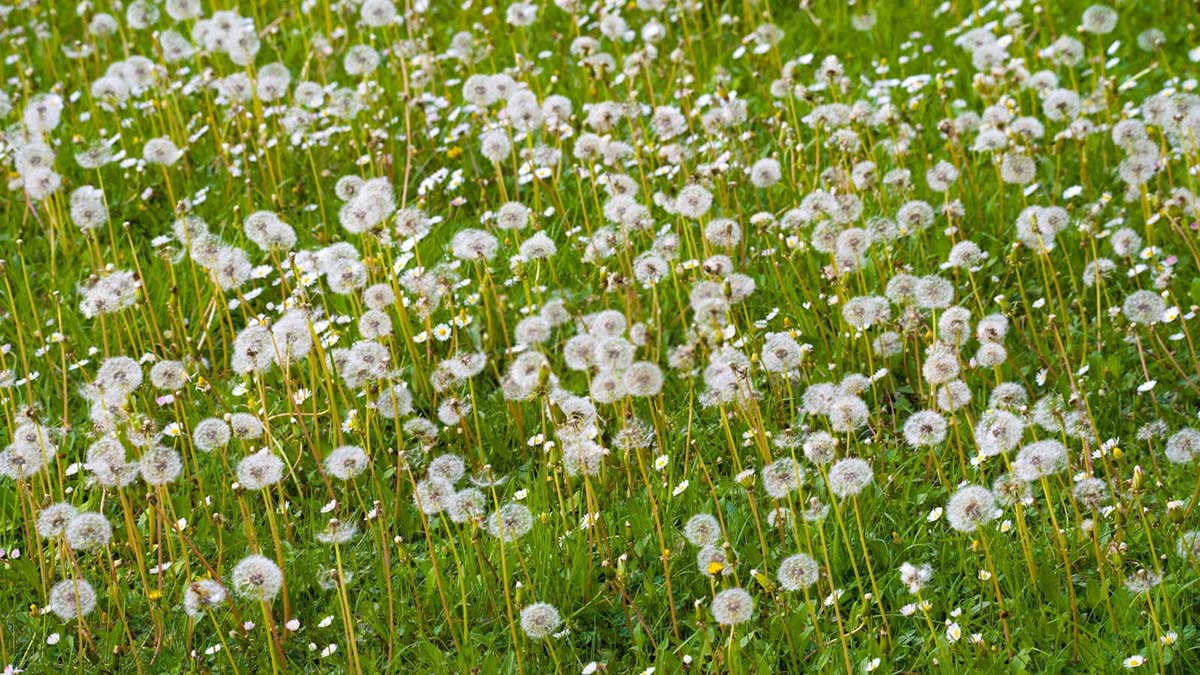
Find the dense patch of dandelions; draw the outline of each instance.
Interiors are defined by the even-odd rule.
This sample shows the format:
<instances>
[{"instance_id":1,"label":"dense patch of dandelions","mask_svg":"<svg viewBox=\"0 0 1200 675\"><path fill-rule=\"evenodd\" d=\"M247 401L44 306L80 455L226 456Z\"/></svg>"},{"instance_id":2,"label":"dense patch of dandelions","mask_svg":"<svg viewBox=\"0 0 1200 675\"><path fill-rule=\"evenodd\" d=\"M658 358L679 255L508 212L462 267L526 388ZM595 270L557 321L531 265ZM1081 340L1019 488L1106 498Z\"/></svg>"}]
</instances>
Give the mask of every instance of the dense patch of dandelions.
<instances>
[{"instance_id":1,"label":"dense patch of dandelions","mask_svg":"<svg viewBox=\"0 0 1200 675\"><path fill-rule=\"evenodd\" d=\"M7 83L0 85L0 161L6 168L0 295L0 478L11 491L0 561L11 574L4 625L13 670L239 668L438 671L470 664L521 671L744 670L765 662L851 671L1025 668L1196 667L1186 595L1200 562L1194 471L1200 452L1194 402L1200 395L1195 176L1200 134L1192 7L1010 2L916 8L691 2L447 4L385 0L257 4L245 14L191 0L133 1L116 9L80 4L74 25L51 26L37 2L4 7Z\"/></svg>"}]
</instances>

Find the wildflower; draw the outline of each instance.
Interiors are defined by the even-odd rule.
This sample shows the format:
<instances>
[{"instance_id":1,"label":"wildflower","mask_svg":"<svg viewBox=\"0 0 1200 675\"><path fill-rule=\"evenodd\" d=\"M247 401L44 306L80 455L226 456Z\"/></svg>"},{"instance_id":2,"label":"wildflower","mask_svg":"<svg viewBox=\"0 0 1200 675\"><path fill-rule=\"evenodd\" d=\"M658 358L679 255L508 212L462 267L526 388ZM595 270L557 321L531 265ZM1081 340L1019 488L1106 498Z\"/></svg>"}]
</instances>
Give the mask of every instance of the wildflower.
<instances>
[{"instance_id":1,"label":"wildflower","mask_svg":"<svg viewBox=\"0 0 1200 675\"><path fill-rule=\"evenodd\" d=\"M414 501L419 509L428 516L439 513L445 508L447 500L453 495L455 491L452 483L444 478L436 476L432 476L417 483L414 495Z\"/></svg>"},{"instance_id":2,"label":"wildflower","mask_svg":"<svg viewBox=\"0 0 1200 675\"><path fill-rule=\"evenodd\" d=\"M95 607L97 597L93 588L85 579L73 578L60 581L51 588L48 597L50 610L60 618L67 622L73 619L79 619L91 613Z\"/></svg>"},{"instance_id":3,"label":"wildflower","mask_svg":"<svg viewBox=\"0 0 1200 675\"><path fill-rule=\"evenodd\" d=\"M858 396L842 395L833 399L829 406L828 416L831 428L836 432L841 433L849 432L859 428L866 424L869 413L866 403Z\"/></svg>"},{"instance_id":4,"label":"wildflower","mask_svg":"<svg viewBox=\"0 0 1200 675\"><path fill-rule=\"evenodd\" d=\"M916 565L906 562L900 566L899 573L902 581L911 593L915 594L920 592L923 587L928 584L932 577L933 572L932 567L928 564Z\"/></svg>"},{"instance_id":5,"label":"wildflower","mask_svg":"<svg viewBox=\"0 0 1200 675\"><path fill-rule=\"evenodd\" d=\"M509 503L502 506L488 517L486 525L490 534L505 541L513 541L527 534L532 527L532 515L526 506L516 503Z\"/></svg>"},{"instance_id":6,"label":"wildflower","mask_svg":"<svg viewBox=\"0 0 1200 675\"><path fill-rule=\"evenodd\" d=\"M1132 593L1143 593L1149 590L1161 582L1161 576L1144 568L1136 571L1127 577L1124 586Z\"/></svg>"},{"instance_id":7,"label":"wildflower","mask_svg":"<svg viewBox=\"0 0 1200 675\"><path fill-rule=\"evenodd\" d=\"M754 608L753 598L744 590L740 588L730 588L715 595L712 602L712 611L714 619L721 625L732 625L745 622L751 618Z\"/></svg>"},{"instance_id":8,"label":"wildflower","mask_svg":"<svg viewBox=\"0 0 1200 675\"><path fill-rule=\"evenodd\" d=\"M954 291L953 286L949 281L935 275L928 275L915 281L913 289L913 300L918 307L929 309L948 307L953 300Z\"/></svg>"},{"instance_id":9,"label":"wildflower","mask_svg":"<svg viewBox=\"0 0 1200 675\"><path fill-rule=\"evenodd\" d=\"M341 446L330 453L326 458L324 464L327 472L340 480L349 480L360 474L367 466L368 458L365 452L357 446Z\"/></svg>"},{"instance_id":10,"label":"wildflower","mask_svg":"<svg viewBox=\"0 0 1200 675\"><path fill-rule=\"evenodd\" d=\"M401 383L383 390L375 401L375 408L380 415L386 419L396 419L406 416L412 412L412 396L407 386Z\"/></svg>"},{"instance_id":11,"label":"wildflower","mask_svg":"<svg viewBox=\"0 0 1200 675\"><path fill-rule=\"evenodd\" d=\"M717 542L721 536L721 530L720 525L716 518L709 514L702 513L692 516L685 524L684 533L689 542L696 546L705 546Z\"/></svg>"},{"instance_id":12,"label":"wildflower","mask_svg":"<svg viewBox=\"0 0 1200 675\"><path fill-rule=\"evenodd\" d=\"M1149 291L1141 290L1130 294L1125 300L1122 308L1125 315L1131 322L1138 324L1152 324L1160 322L1166 309L1165 301L1156 293Z\"/></svg>"},{"instance_id":13,"label":"wildflower","mask_svg":"<svg viewBox=\"0 0 1200 675\"><path fill-rule=\"evenodd\" d=\"M184 365L181 361L163 360L154 364L149 371L150 381L155 388L167 391L177 391L183 388L187 381L187 374Z\"/></svg>"},{"instance_id":14,"label":"wildflower","mask_svg":"<svg viewBox=\"0 0 1200 675\"><path fill-rule=\"evenodd\" d=\"M839 497L855 496L873 480L873 471L868 463L861 459L852 457L848 457L838 461L830 468L828 476L829 489L835 495Z\"/></svg>"},{"instance_id":15,"label":"wildflower","mask_svg":"<svg viewBox=\"0 0 1200 675\"><path fill-rule=\"evenodd\" d=\"M539 602L527 606L520 611L520 623L523 631L532 639L543 639L552 633L561 623L561 618L557 609L548 603Z\"/></svg>"},{"instance_id":16,"label":"wildflower","mask_svg":"<svg viewBox=\"0 0 1200 675\"><path fill-rule=\"evenodd\" d=\"M452 483L456 482L462 477L465 472L465 466L461 457L453 454L443 454L431 461L428 467L427 472L430 477L440 477Z\"/></svg>"},{"instance_id":17,"label":"wildflower","mask_svg":"<svg viewBox=\"0 0 1200 675\"><path fill-rule=\"evenodd\" d=\"M199 618L208 610L225 602L227 595L225 587L217 581L207 579L203 579L187 584L184 595L184 608L186 613L193 618Z\"/></svg>"},{"instance_id":18,"label":"wildflower","mask_svg":"<svg viewBox=\"0 0 1200 675\"><path fill-rule=\"evenodd\" d=\"M732 571L732 561L723 548L716 545L705 545L697 553L696 558L697 566L701 572L707 576L712 577L718 574L729 575Z\"/></svg>"},{"instance_id":19,"label":"wildflower","mask_svg":"<svg viewBox=\"0 0 1200 675\"><path fill-rule=\"evenodd\" d=\"M1009 411L993 407L980 416L974 431L974 437L980 454L985 457L993 456L1014 450L1020 442L1025 425L1023 420Z\"/></svg>"},{"instance_id":20,"label":"wildflower","mask_svg":"<svg viewBox=\"0 0 1200 675\"><path fill-rule=\"evenodd\" d=\"M1027 481L1034 481L1062 470L1066 465L1066 449L1060 442L1053 440L1044 440L1027 445L1019 451L1013 463L1014 472L1021 479Z\"/></svg>"},{"instance_id":21,"label":"wildflower","mask_svg":"<svg viewBox=\"0 0 1200 675\"><path fill-rule=\"evenodd\" d=\"M947 428L945 418L933 411L926 410L915 413L904 424L903 431L906 441L915 448L939 445L945 439Z\"/></svg>"},{"instance_id":22,"label":"wildflower","mask_svg":"<svg viewBox=\"0 0 1200 675\"><path fill-rule=\"evenodd\" d=\"M697 184L689 184L680 190L675 202L675 207L681 215L693 219L698 219L706 213L711 205L713 197L709 191Z\"/></svg>"},{"instance_id":23,"label":"wildflower","mask_svg":"<svg viewBox=\"0 0 1200 675\"><path fill-rule=\"evenodd\" d=\"M183 152L168 138L163 137L151 139L145 144L143 151L143 158L147 163L168 166L173 165L183 156Z\"/></svg>"},{"instance_id":24,"label":"wildflower","mask_svg":"<svg viewBox=\"0 0 1200 675\"><path fill-rule=\"evenodd\" d=\"M1114 29L1117 22L1117 12L1105 5L1096 4L1088 7L1083 13L1080 28L1086 32L1097 34L1108 34Z\"/></svg>"},{"instance_id":25,"label":"wildflower","mask_svg":"<svg viewBox=\"0 0 1200 675\"><path fill-rule=\"evenodd\" d=\"M262 424L255 415L248 413L234 413L230 418L229 423L233 436L241 440L254 440L262 436L264 429Z\"/></svg>"},{"instance_id":26,"label":"wildflower","mask_svg":"<svg viewBox=\"0 0 1200 675\"><path fill-rule=\"evenodd\" d=\"M260 555L253 554L245 557L235 565L231 574L231 581L235 591L244 597L269 602L276 596L281 589L283 582L283 575L279 567L270 559Z\"/></svg>"},{"instance_id":27,"label":"wildflower","mask_svg":"<svg viewBox=\"0 0 1200 675\"><path fill-rule=\"evenodd\" d=\"M1127 669L1134 669L1139 667L1145 663L1145 658L1139 654L1135 654L1124 659L1123 663L1123 667Z\"/></svg>"},{"instance_id":28,"label":"wildflower","mask_svg":"<svg viewBox=\"0 0 1200 675\"><path fill-rule=\"evenodd\" d=\"M196 448L204 452L211 452L228 444L231 436L231 431L229 426L224 420L216 418L208 418L197 423L193 430L193 442Z\"/></svg>"},{"instance_id":29,"label":"wildflower","mask_svg":"<svg viewBox=\"0 0 1200 675\"><path fill-rule=\"evenodd\" d=\"M809 587L817 581L819 574L818 564L809 556L800 552L783 560L778 569L777 578L782 588L789 591L795 591Z\"/></svg>"},{"instance_id":30,"label":"wildflower","mask_svg":"<svg viewBox=\"0 0 1200 675\"><path fill-rule=\"evenodd\" d=\"M1107 484L1101 479L1093 477L1086 477L1076 481L1073 488L1073 494L1075 498L1080 504L1086 508L1096 508L1108 498L1108 493Z\"/></svg>"},{"instance_id":31,"label":"wildflower","mask_svg":"<svg viewBox=\"0 0 1200 675\"><path fill-rule=\"evenodd\" d=\"M94 512L82 512L77 514L68 521L64 533L67 544L74 550L89 551L107 546L112 538L112 528L110 523L102 514Z\"/></svg>"},{"instance_id":32,"label":"wildflower","mask_svg":"<svg viewBox=\"0 0 1200 675\"><path fill-rule=\"evenodd\" d=\"M182 472L183 466L180 454L175 450L162 446L154 446L140 457L138 461L138 467L144 481L149 485L158 486L164 485L174 482Z\"/></svg>"},{"instance_id":33,"label":"wildflower","mask_svg":"<svg viewBox=\"0 0 1200 675\"><path fill-rule=\"evenodd\" d=\"M354 523L341 521L337 519L330 519L324 530L316 535L316 539L321 543L332 545L336 545L349 542L358 533L358 528Z\"/></svg>"},{"instance_id":34,"label":"wildflower","mask_svg":"<svg viewBox=\"0 0 1200 675\"><path fill-rule=\"evenodd\" d=\"M797 489L804 476L804 472L796 461L788 456L765 466L762 471L763 485L767 494L776 499L783 499L792 491Z\"/></svg>"},{"instance_id":35,"label":"wildflower","mask_svg":"<svg viewBox=\"0 0 1200 675\"><path fill-rule=\"evenodd\" d=\"M991 521L996 515L995 497L988 489L975 485L968 485L958 489L950 499L946 507L947 521L953 529L963 532L974 532L980 525Z\"/></svg>"},{"instance_id":36,"label":"wildflower","mask_svg":"<svg viewBox=\"0 0 1200 675\"><path fill-rule=\"evenodd\" d=\"M452 522L463 523L483 518L486 513L486 498L482 491L475 488L467 488L456 492L450 497L446 506L446 510Z\"/></svg>"},{"instance_id":37,"label":"wildflower","mask_svg":"<svg viewBox=\"0 0 1200 675\"><path fill-rule=\"evenodd\" d=\"M998 504L1008 506L1019 503L1025 504L1030 502L1032 498L1031 488L1028 482L1023 480L1016 475L1011 473L1002 475L995 480L992 487L992 493Z\"/></svg>"},{"instance_id":38,"label":"wildflower","mask_svg":"<svg viewBox=\"0 0 1200 675\"><path fill-rule=\"evenodd\" d=\"M261 489L273 485L281 480L284 466L283 461L274 455L264 450L241 459L237 467L238 479L243 488L252 490Z\"/></svg>"},{"instance_id":39,"label":"wildflower","mask_svg":"<svg viewBox=\"0 0 1200 675\"><path fill-rule=\"evenodd\" d=\"M755 162L750 169L750 179L752 184L756 187L762 189L770 187L779 181L783 175L778 161L771 158L764 158Z\"/></svg>"},{"instance_id":40,"label":"wildflower","mask_svg":"<svg viewBox=\"0 0 1200 675\"><path fill-rule=\"evenodd\" d=\"M78 511L73 505L63 502L59 502L50 505L39 511L36 523L36 529L39 536L49 539L64 535L67 527L71 520L77 515Z\"/></svg>"},{"instance_id":41,"label":"wildflower","mask_svg":"<svg viewBox=\"0 0 1200 675\"><path fill-rule=\"evenodd\" d=\"M84 185L74 190L69 197L71 220L83 231L91 230L100 227L108 220L108 212L102 191L90 185Z\"/></svg>"}]
</instances>

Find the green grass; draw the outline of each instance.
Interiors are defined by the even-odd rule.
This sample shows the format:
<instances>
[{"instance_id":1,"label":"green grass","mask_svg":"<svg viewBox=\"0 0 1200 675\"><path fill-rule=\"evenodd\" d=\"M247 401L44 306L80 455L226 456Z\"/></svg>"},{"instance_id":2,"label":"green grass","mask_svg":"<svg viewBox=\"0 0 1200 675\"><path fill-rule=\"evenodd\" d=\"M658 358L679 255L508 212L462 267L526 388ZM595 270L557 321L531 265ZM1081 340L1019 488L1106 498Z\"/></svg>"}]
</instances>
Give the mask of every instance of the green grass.
<instances>
[{"instance_id":1,"label":"green grass","mask_svg":"<svg viewBox=\"0 0 1200 675\"><path fill-rule=\"evenodd\" d=\"M586 21L546 2L528 28L505 24L506 6L437 2L405 24L367 28L353 3L210 3L252 18L262 44L250 68L212 51L164 65L150 87L118 105L89 93L113 62L138 54L163 63L153 29L191 35L195 18L136 30L106 0L79 14L74 3L41 3L0 14L3 162L11 187L0 200L0 404L4 446L28 420L49 428L58 452L34 477L0 481L0 662L31 672L547 672L607 668L607 672L846 672L981 672L1117 672L1135 654L1146 671L1200 670L1196 559L1176 554L1180 534L1198 529L1196 464L1167 461L1166 437L1196 423L1200 394L1196 307L1200 302L1196 213L1170 203L1173 188L1196 193L1197 139L1151 124L1146 136L1163 156L1159 171L1129 194L1117 168L1127 155L1109 131L1157 92L1195 90L1198 10L1187 3L1118 3L1116 29L1101 37L1076 30L1088 2L1029 3L972 17L973 3L872 3L874 27L857 31L847 3L669 3L662 13L621 5L632 41L602 37L593 7ZM969 533L954 532L941 512L962 481L990 487L1017 451L975 464L974 428L999 382L1018 382L1033 404L1047 395L1075 396L1076 434L1027 425L1020 445L1055 438L1067 447L1067 467L1031 485L1033 499ZM565 422L548 383L585 398L597 373L570 370L562 349L585 314L618 309L645 336L635 355L664 369L662 394L597 404L597 442L609 449L596 476L568 476L556 432ZM850 297L880 295L899 272L944 276L973 322L960 359L971 402L946 415L947 438L929 450L907 446L902 427L913 413L935 406L921 369L943 311L892 305L888 321L858 333L840 311ZM269 209L296 230L296 253L346 240L361 254L370 281L396 290L382 379L351 387L326 355L361 339L362 296L334 294L325 279L296 283L304 262L257 248L242 230L247 215ZM102 487L82 465L90 445L108 433L83 391L106 357L140 359L147 380L117 407L111 432L135 460L141 431L183 455L183 474L168 486ZM860 267L841 277L811 243L813 226L779 223L817 189L860 198L854 228L922 199L937 212L930 228L871 245ZM870 419L839 438L838 456L867 459L875 478L856 498L833 498L821 469L778 439L831 428L827 416L803 412L800 396L810 385L876 373L862 394ZM532 510L533 529L503 546L480 522L461 524L417 510L412 493L433 457L459 454L471 475L504 478L484 489L488 511L515 500ZM481 154L479 134L503 121L503 102L480 111L465 104L463 80L504 70L542 99L563 94L574 104L569 134L537 129L498 164ZM1084 139L1060 137L1067 123L1046 117L1039 94L1012 73L983 77L955 38L982 25L1005 39L1007 58L1091 99L1081 114L1099 128ZM230 367L237 334L257 319L275 322L284 299L308 309L325 344L287 367L241 376ZM350 233L339 224L339 177L386 178L400 207L418 207L435 222L419 242ZM1044 124L1044 136L1012 141L1037 167L1027 186L1002 181L999 153L973 151L976 133L945 134L943 120L998 103ZM63 96L62 122L44 134L63 187L42 200L25 198L18 161L24 104L43 91ZM287 590L266 604L235 595L194 620L181 607L189 583L214 576L229 588L233 565L254 551L281 562ZM550 332L541 388L524 401L504 398L517 322L559 298L573 319ZM172 235L172 221L190 213L264 271L224 292ZM652 221L597 262L584 254L588 236L606 223L602 173L629 175ZM37 511L56 501L104 514L114 527L110 545L87 553L35 534ZM720 328L696 320L688 295L697 282L722 279L696 263L718 253L757 284L753 295L730 306ZM359 89L363 108L347 121L322 108L304 130L285 130L282 119L299 81ZM617 165L573 157L591 102L627 101L636 112L605 133L631 150ZM704 406L709 357L724 345L744 353L757 397ZM132 307L88 319L80 309L84 285L106 265L135 272L141 283ZM276 62L288 66L292 81L281 100L230 103L208 84ZM190 432L201 419L245 411L262 419L266 437L197 452ZM720 517L729 565L713 578L700 570L683 524L698 512ZM1044 254L1017 243L1017 216L1029 205L1065 207L1071 219ZM428 446L371 405L381 390L401 381L412 391L414 411L440 428ZM867 116L851 122L859 147L845 152L806 117L820 104L866 102ZM96 609L78 622L45 611L51 585L78 576L96 587ZM1008 317L1007 360L993 368L973 367L975 321L994 312ZM261 492L234 488L239 460L263 447L286 462L283 480ZM678 257L653 288L634 281L634 260L668 230L679 237ZM787 377L761 367L765 333L784 331L806 348L802 365ZM109 219L87 234L71 222L69 194L87 183L103 190ZM793 453L806 476L781 502L766 495L758 469ZM500 249L490 264L456 260L449 243L465 227L493 231ZM821 578L803 593L781 590L775 575L781 560L800 551L817 559ZM429 379L440 361L469 350L488 357L481 373L437 392ZM1138 289L1151 289L1178 312L1152 326L1132 324L1120 307ZM732 628L713 621L713 594L744 587L756 601L751 619ZM340 445L362 446L369 468L350 482L329 478L318 462ZM689 182L707 186L714 204L698 221L661 208ZM170 401L148 381L151 361L185 360L190 381ZM522 633L519 610L538 601L555 605L563 623L540 641ZM911 172L911 186L854 186L847 175L861 161ZM597 76L568 49L578 34L597 38L618 69ZM706 130L701 113L731 99L745 101L748 120L726 129ZM436 270L444 291L426 317L404 274ZM342 67L347 48L362 43L387 52L377 70L356 78ZM522 176L520 153L544 144L563 153L548 177ZM798 514L811 497L833 508L824 519L771 527L766 515L781 505ZM487 215L511 199L532 209L530 228L502 232ZM130 160L84 170L74 153L103 138ZM144 142L167 135L185 154L168 168L141 163ZM679 106L688 131L665 142L651 129L651 109ZM666 30L644 68L621 72L652 18ZM554 256L510 266L509 257L538 229L557 244ZM974 270L941 268L953 245L968 238L988 254ZM1076 66L1053 64L1043 51L1061 35L1078 38L1086 54ZM733 247L706 241L703 226L718 217L736 219L743 235ZM622 451L616 435L635 416L651 428L654 446ZM1071 493L1074 480L1098 476L1111 494L1094 510ZM358 524L358 535L335 548L316 541L331 517ZM744 170L765 156L780 161L781 181L755 188ZM933 577L917 597L897 573L903 562L932 565ZM960 172L947 193L931 191L924 174L942 159ZM823 58L839 58L846 86L815 86ZM1130 227L1144 242L1127 258L1112 252L1112 233ZM440 424L438 407L453 396L472 405L460 422ZM95 38L86 27L102 9L119 18L117 34ZM784 35L758 54L747 36L768 21ZM885 330L901 333L903 353L886 357L870 347ZM473 63L445 55L460 30L473 34ZM1083 268L1104 257L1116 267L1100 284L1084 285ZM1149 592L1133 593L1124 582L1142 568L1162 576ZM695 344L694 364L669 367L672 347ZM1136 44L1143 30L1160 28L1165 42L1150 52ZM869 122L887 96L897 109L887 124ZM794 59L792 83L773 96L773 82ZM1160 419L1168 433L1142 440L1138 429ZM667 142L687 148L682 162L658 154ZM72 59L76 36L89 52Z\"/></svg>"}]
</instances>

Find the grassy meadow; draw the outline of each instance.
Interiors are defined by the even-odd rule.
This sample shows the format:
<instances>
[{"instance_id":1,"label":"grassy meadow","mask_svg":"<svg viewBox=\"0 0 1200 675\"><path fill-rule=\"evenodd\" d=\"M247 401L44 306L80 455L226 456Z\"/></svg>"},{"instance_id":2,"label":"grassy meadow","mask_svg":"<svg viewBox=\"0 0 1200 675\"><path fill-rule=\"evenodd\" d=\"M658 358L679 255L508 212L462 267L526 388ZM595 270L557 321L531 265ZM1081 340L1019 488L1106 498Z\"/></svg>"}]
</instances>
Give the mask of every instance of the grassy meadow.
<instances>
[{"instance_id":1,"label":"grassy meadow","mask_svg":"<svg viewBox=\"0 0 1200 675\"><path fill-rule=\"evenodd\" d=\"M1200 9L1193 2L632 0L628 1L332 0L4 0L0 11L0 551L0 665L6 673L346 673L1195 672L1200 669L1200 184Z\"/></svg>"}]
</instances>

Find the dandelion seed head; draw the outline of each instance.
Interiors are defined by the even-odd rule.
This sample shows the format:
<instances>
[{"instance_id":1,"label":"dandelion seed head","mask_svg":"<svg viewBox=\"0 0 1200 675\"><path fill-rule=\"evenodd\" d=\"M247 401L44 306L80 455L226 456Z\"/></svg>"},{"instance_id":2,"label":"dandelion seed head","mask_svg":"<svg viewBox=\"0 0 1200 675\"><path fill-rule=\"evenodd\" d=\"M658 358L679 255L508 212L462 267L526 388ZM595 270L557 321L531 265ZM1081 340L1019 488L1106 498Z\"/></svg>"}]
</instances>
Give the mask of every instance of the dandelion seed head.
<instances>
[{"instance_id":1,"label":"dandelion seed head","mask_svg":"<svg viewBox=\"0 0 1200 675\"><path fill-rule=\"evenodd\" d=\"M185 587L183 604L185 612L191 617L198 619L211 609L224 603L227 597L227 592L225 588L220 582L209 579L202 579L190 583Z\"/></svg>"},{"instance_id":2,"label":"dandelion seed head","mask_svg":"<svg viewBox=\"0 0 1200 675\"><path fill-rule=\"evenodd\" d=\"M194 426L192 438L195 448L203 452L211 452L219 448L223 448L230 442L231 432L229 425L222 419L213 417L202 420Z\"/></svg>"},{"instance_id":3,"label":"dandelion seed head","mask_svg":"<svg viewBox=\"0 0 1200 675\"><path fill-rule=\"evenodd\" d=\"M870 465L862 459L853 457L848 457L837 461L830 467L828 475L828 485L831 492L838 497L856 496L873 480L874 474Z\"/></svg>"},{"instance_id":4,"label":"dandelion seed head","mask_svg":"<svg viewBox=\"0 0 1200 675\"><path fill-rule=\"evenodd\" d=\"M786 558L781 562L776 575L781 587L788 591L797 591L810 587L817 582L819 575L819 567L815 560L806 554L798 553Z\"/></svg>"},{"instance_id":5,"label":"dandelion seed head","mask_svg":"<svg viewBox=\"0 0 1200 675\"><path fill-rule=\"evenodd\" d=\"M67 621L74 619L81 619L93 611L96 604L97 596L92 586L85 579L73 578L58 582L51 588L48 597L49 601L48 605L51 611L62 620Z\"/></svg>"},{"instance_id":6,"label":"dandelion seed head","mask_svg":"<svg viewBox=\"0 0 1200 675\"><path fill-rule=\"evenodd\" d=\"M94 512L82 512L77 514L68 522L64 533L67 543L73 550L84 551L90 551L109 545L112 539L112 527L108 520L102 514Z\"/></svg>"},{"instance_id":7,"label":"dandelion seed head","mask_svg":"<svg viewBox=\"0 0 1200 675\"><path fill-rule=\"evenodd\" d=\"M250 599L271 602L282 588L283 580L283 573L275 562L263 555L251 554L241 559L232 570L230 578L234 590L243 597Z\"/></svg>"},{"instance_id":8,"label":"dandelion seed head","mask_svg":"<svg viewBox=\"0 0 1200 675\"><path fill-rule=\"evenodd\" d=\"M714 544L721 539L721 527L716 518L709 514L702 513L694 515L685 523L684 530L685 537L693 545L702 547Z\"/></svg>"},{"instance_id":9,"label":"dandelion seed head","mask_svg":"<svg viewBox=\"0 0 1200 675\"><path fill-rule=\"evenodd\" d=\"M40 510L36 522L36 529L39 536L48 539L63 536L70 521L77 515L78 511L73 505L65 502L59 502L50 505Z\"/></svg>"},{"instance_id":10,"label":"dandelion seed head","mask_svg":"<svg viewBox=\"0 0 1200 675\"><path fill-rule=\"evenodd\" d=\"M561 618L557 609L548 603L540 602L528 605L521 610L520 617L520 624L522 629L528 637L536 640L545 638L555 631L561 623Z\"/></svg>"},{"instance_id":11,"label":"dandelion seed head","mask_svg":"<svg viewBox=\"0 0 1200 675\"><path fill-rule=\"evenodd\" d=\"M529 509L522 504L511 502L502 506L489 516L486 523L487 529L490 534L505 541L513 541L527 534L532 527L533 517Z\"/></svg>"},{"instance_id":12,"label":"dandelion seed head","mask_svg":"<svg viewBox=\"0 0 1200 675\"><path fill-rule=\"evenodd\" d=\"M238 480L242 487L248 490L260 490L274 485L282 480L285 466L283 460L268 451L264 450L247 456L238 463L236 471Z\"/></svg>"},{"instance_id":13,"label":"dandelion seed head","mask_svg":"<svg viewBox=\"0 0 1200 675\"><path fill-rule=\"evenodd\" d=\"M733 625L746 622L752 617L754 609L754 601L751 595L741 588L731 588L720 592L714 596L711 607L714 619L721 625Z\"/></svg>"},{"instance_id":14,"label":"dandelion seed head","mask_svg":"<svg viewBox=\"0 0 1200 675\"><path fill-rule=\"evenodd\" d=\"M973 532L981 525L991 521L995 517L996 509L996 500L991 491L981 486L975 485L967 485L957 490L947 503L946 511L947 521L953 529L962 532Z\"/></svg>"}]
</instances>

